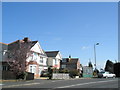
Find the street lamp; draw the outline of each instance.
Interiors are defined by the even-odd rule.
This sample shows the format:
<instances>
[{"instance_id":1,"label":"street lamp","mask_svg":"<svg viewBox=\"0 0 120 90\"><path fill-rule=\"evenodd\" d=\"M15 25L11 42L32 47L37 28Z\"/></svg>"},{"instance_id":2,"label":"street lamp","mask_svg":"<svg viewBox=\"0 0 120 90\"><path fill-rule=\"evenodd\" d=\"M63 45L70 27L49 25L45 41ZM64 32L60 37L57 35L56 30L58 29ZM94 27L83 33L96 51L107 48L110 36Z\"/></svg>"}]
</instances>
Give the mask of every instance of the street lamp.
<instances>
[{"instance_id":1,"label":"street lamp","mask_svg":"<svg viewBox=\"0 0 120 90\"><path fill-rule=\"evenodd\" d=\"M96 70L96 45L99 45L99 43L95 43L97 44L94 44L94 54L95 64L94 65Z\"/></svg>"}]
</instances>

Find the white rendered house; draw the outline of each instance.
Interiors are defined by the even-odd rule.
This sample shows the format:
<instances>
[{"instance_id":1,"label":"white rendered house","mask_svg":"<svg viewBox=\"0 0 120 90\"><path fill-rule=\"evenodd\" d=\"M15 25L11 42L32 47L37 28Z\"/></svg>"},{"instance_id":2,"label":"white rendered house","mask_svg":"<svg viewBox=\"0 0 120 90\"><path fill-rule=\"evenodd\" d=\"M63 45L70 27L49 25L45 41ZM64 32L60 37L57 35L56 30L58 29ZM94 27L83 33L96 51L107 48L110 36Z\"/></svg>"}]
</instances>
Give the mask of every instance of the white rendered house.
<instances>
[{"instance_id":1,"label":"white rendered house","mask_svg":"<svg viewBox=\"0 0 120 90\"><path fill-rule=\"evenodd\" d=\"M60 69L60 62L62 59L62 57L60 51L47 51L45 52L48 58L48 66L50 66L57 69Z\"/></svg>"}]
</instances>

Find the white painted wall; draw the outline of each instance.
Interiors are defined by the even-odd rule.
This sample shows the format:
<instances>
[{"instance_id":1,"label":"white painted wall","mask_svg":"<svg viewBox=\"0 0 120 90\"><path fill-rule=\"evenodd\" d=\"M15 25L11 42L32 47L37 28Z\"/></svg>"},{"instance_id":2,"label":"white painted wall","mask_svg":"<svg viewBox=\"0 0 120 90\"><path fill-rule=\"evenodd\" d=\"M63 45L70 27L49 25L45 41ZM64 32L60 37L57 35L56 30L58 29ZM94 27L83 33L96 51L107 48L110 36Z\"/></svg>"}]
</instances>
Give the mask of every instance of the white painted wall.
<instances>
[{"instance_id":1,"label":"white painted wall","mask_svg":"<svg viewBox=\"0 0 120 90\"><path fill-rule=\"evenodd\" d=\"M44 53L38 41L31 49L31 51L33 51L39 53L44 54Z\"/></svg>"},{"instance_id":2,"label":"white painted wall","mask_svg":"<svg viewBox=\"0 0 120 90\"><path fill-rule=\"evenodd\" d=\"M49 66L53 66L53 58L48 58L48 64Z\"/></svg>"},{"instance_id":3,"label":"white painted wall","mask_svg":"<svg viewBox=\"0 0 120 90\"><path fill-rule=\"evenodd\" d=\"M44 69L44 67L43 66L39 66L39 75L41 75L41 73Z\"/></svg>"},{"instance_id":4,"label":"white painted wall","mask_svg":"<svg viewBox=\"0 0 120 90\"><path fill-rule=\"evenodd\" d=\"M45 56L43 59L43 65L46 66L47 64L47 58Z\"/></svg>"},{"instance_id":5,"label":"white painted wall","mask_svg":"<svg viewBox=\"0 0 120 90\"><path fill-rule=\"evenodd\" d=\"M60 52L59 52L56 57L58 59L62 60L62 56L61 56Z\"/></svg>"},{"instance_id":6,"label":"white painted wall","mask_svg":"<svg viewBox=\"0 0 120 90\"><path fill-rule=\"evenodd\" d=\"M52 64L54 67L55 63L55 59L53 59L53 62Z\"/></svg>"},{"instance_id":7,"label":"white painted wall","mask_svg":"<svg viewBox=\"0 0 120 90\"><path fill-rule=\"evenodd\" d=\"M62 60L62 55L61 57L60 51L55 58L49 57L48 60L48 65L51 66L60 65L60 60ZM59 69L59 68L60 67L56 68Z\"/></svg>"},{"instance_id":8,"label":"white painted wall","mask_svg":"<svg viewBox=\"0 0 120 90\"><path fill-rule=\"evenodd\" d=\"M31 65L29 65L29 72L36 73L38 71L39 75L41 75L41 71L43 71L44 69L48 69L48 67L46 67L47 65L46 61L47 61L47 56L41 55L45 53L43 52L42 48L40 46L39 42L38 42L31 48L32 53L31 53L30 57L28 57L27 62L31 61L32 60L32 61L36 61L40 65L39 68L34 68L37 67L37 66L31 64ZM32 67L33 71L30 71L31 68ZM34 72L34 69L36 69L36 72ZM40 61L41 60L41 61ZM45 67L44 66L45 66Z\"/></svg>"}]
</instances>

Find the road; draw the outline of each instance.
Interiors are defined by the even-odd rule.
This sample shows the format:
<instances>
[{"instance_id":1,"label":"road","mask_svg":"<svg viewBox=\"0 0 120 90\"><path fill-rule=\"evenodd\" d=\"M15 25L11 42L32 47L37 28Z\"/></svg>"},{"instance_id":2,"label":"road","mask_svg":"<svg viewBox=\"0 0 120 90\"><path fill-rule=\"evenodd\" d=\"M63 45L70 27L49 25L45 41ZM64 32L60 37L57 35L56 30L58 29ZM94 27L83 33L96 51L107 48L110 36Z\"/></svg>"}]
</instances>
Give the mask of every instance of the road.
<instances>
[{"instance_id":1,"label":"road","mask_svg":"<svg viewBox=\"0 0 120 90\"><path fill-rule=\"evenodd\" d=\"M13 82L9 82L3 83L2 88L40 88L53 89L68 88L118 88L118 78L113 78L115 79L111 78L107 78L109 79L103 78L79 78L81 79L77 79L61 80L39 80L41 79L27 81Z\"/></svg>"}]
</instances>

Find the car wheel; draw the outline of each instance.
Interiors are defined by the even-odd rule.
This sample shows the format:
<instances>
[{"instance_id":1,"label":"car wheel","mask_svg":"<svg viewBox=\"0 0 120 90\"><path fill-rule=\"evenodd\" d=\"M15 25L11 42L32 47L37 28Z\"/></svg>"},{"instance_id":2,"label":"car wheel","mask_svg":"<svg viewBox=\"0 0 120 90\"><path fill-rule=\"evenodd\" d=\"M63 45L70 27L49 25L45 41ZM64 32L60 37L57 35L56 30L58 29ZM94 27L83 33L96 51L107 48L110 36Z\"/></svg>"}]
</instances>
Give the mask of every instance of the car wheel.
<instances>
[{"instance_id":1,"label":"car wheel","mask_svg":"<svg viewBox=\"0 0 120 90\"><path fill-rule=\"evenodd\" d=\"M106 78L108 78L107 75Z\"/></svg>"},{"instance_id":2,"label":"car wheel","mask_svg":"<svg viewBox=\"0 0 120 90\"><path fill-rule=\"evenodd\" d=\"M115 78L115 76L112 77Z\"/></svg>"}]
</instances>

